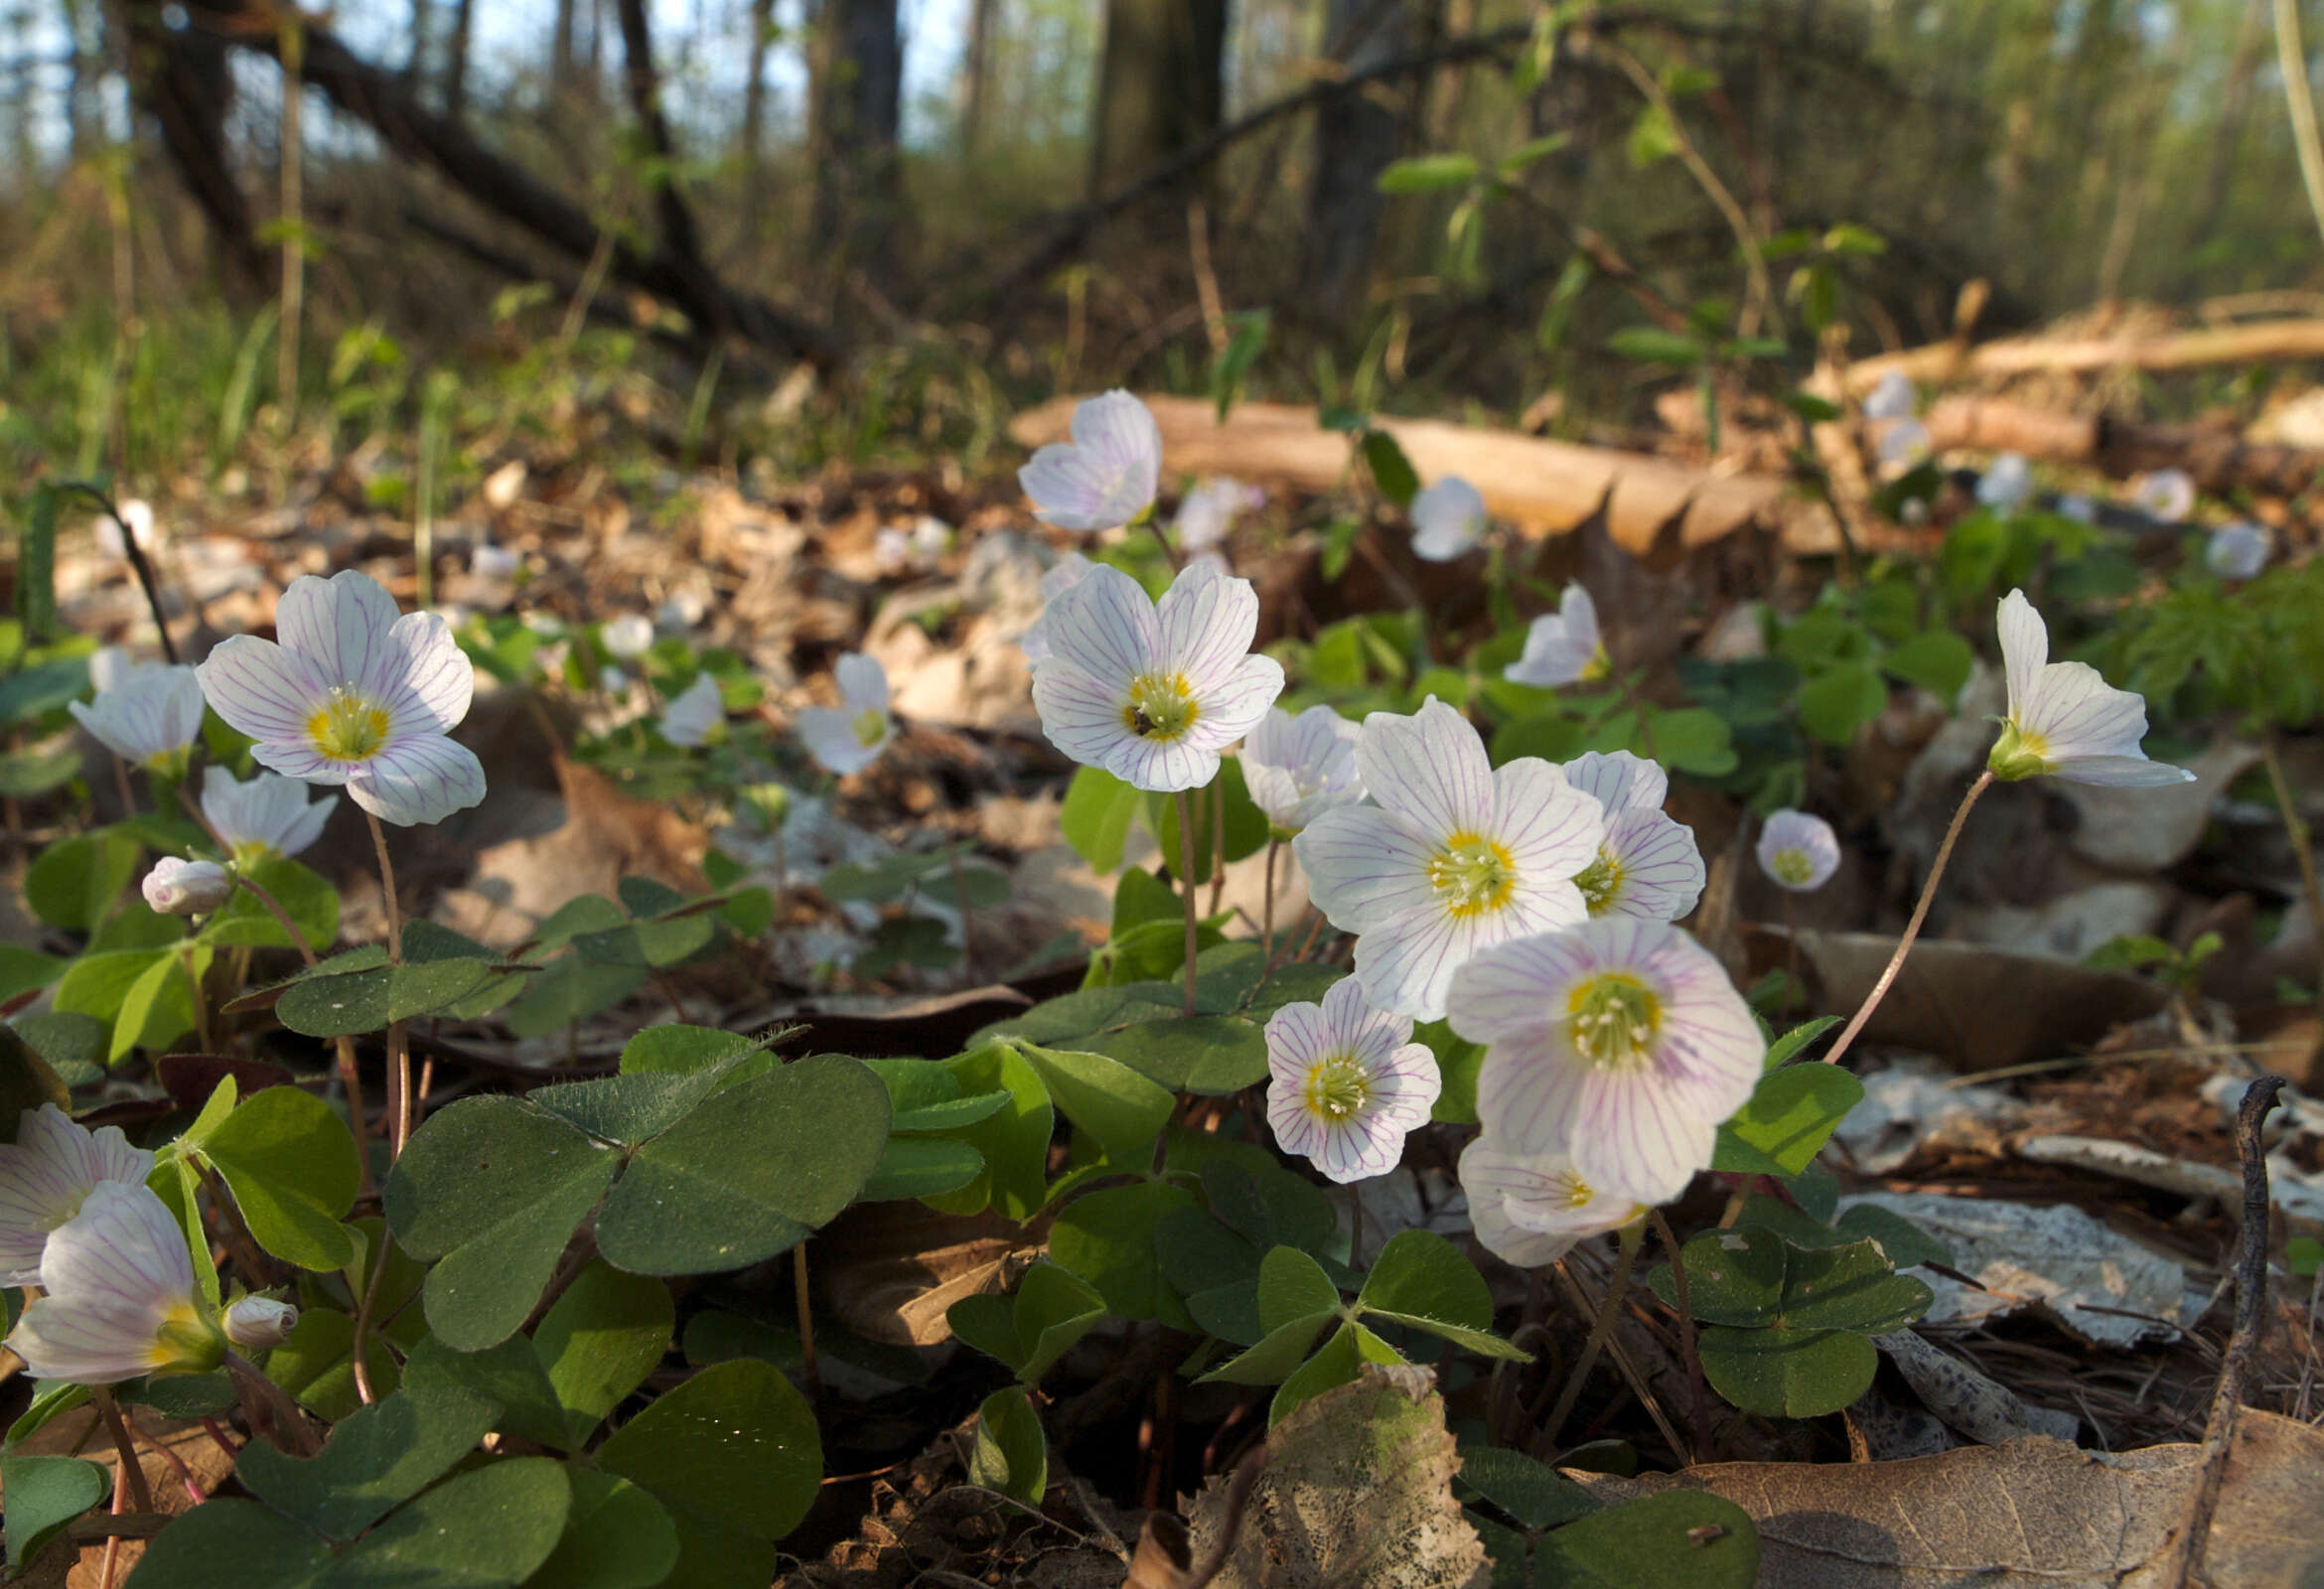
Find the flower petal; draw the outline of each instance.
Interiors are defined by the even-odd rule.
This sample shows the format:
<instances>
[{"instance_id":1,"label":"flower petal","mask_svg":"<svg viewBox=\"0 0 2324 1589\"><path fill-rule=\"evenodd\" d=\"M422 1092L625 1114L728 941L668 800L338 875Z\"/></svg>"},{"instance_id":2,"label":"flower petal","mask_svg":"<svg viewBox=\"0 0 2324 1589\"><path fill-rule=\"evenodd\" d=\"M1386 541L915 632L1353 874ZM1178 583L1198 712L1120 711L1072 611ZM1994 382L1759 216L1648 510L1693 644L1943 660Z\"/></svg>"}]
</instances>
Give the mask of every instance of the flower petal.
<instances>
[{"instance_id":1,"label":"flower petal","mask_svg":"<svg viewBox=\"0 0 2324 1589\"><path fill-rule=\"evenodd\" d=\"M1433 902L1361 935L1354 955L1355 969L1374 1005L1425 1022L1445 1018L1447 994L1455 971L1474 953L1484 918L1459 918Z\"/></svg>"},{"instance_id":2,"label":"flower petal","mask_svg":"<svg viewBox=\"0 0 2324 1589\"><path fill-rule=\"evenodd\" d=\"M870 747L862 744L855 730L854 712L831 708L802 708L797 715L795 730L812 758L829 772L843 777L858 773L875 762L886 743L885 738Z\"/></svg>"},{"instance_id":3,"label":"flower petal","mask_svg":"<svg viewBox=\"0 0 2324 1589\"><path fill-rule=\"evenodd\" d=\"M389 694L395 679L391 661L399 654L388 639L399 618L395 601L377 581L352 568L325 579L310 575L294 579L281 597L276 614L276 635L282 647L305 662L322 683L349 687L374 702Z\"/></svg>"},{"instance_id":4,"label":"flower petal","mask_svg":"<svg viewBox=\"0 0 2324 1589\"><path fill-rule=\"evenodd\" d=\"M1285 679L1283 668L1275 658L1261 654L1247 654L1234 665L1223 681L1200 698L1202 712L1186 735L1189 741L1202 749L1223 750L1251 731L1281 694Z\"/></svg>"},{"instance_id":5,"label":"flower petal","mask_svg":"<svg viewBox=\"0 0 2324 1589\"><path fill-rule=\"evenodd\" d=\"M307 745L306 723L328 698L328 686L303 662L275 643L241 635L222 641L195 670L210 705L228 725L261 744Z\"/></svg>"},{"instance_id":6,"label":"flower petal","mask_svg":"<svg viewBox=\"0 0 2324 1589\"><path fill-rule=\"evenodd\" d=\"M1427 871L1435 848L1420 839L1405 820L1373 806L1342 806L1315 817L1293 841L1293 850L1317 909L1341 932L1367 934L1403 915L1432 905L1436 896Z\"/></svg>"},{"instance_id":7,"label":"flower petal","mask_svg":"<svg viewBox=\"0 0 2324 1589\"><path fill-rule=\"evenodd\" d=\"M853 712L874 711L886 713L890 702L890 685L885 669L877 659L860 652L850 652L841 656L834 665L833 672L845 705Z\"/></svg>"},{"instance_id":8,"label":"flower petal","mask_svg":"<svg viewBox=\"0 0 2324 1589\"><path fill-rule=\"evenodd\" d=\"M2034 683L2047 661L2048 641L2045 623L2020 589L2014 589L1999 603L1997 625L2006 680L2009 718L2023 722L2023 712L2032 695Z\"/></svg>"},{"instance_id":9,"label":"flower petal","mask_svg":"<svg viewBox=\"0 0 2324 1589\"><path fill-rule=\"evenodd\" d=\"M465 719L473 699L475 668L438 614L416 612L396 620L386 636L384 653L367 688L376 692L367 697L388 710L392 734L446 733Z\"/></svg>"},{"instance_id":10,"label":"flower petal","mask_svg":"<svg viewBox=\"0 0 2324 1589\"><path fill-rule=\"evenodd\" d=\"M1048 635L1053 654L1048 666L1064 663L1102 680L1123 686L1154 667L1161 658L1161 631L1154 607L1138 583L1119 570L1101 564L1050 602Z\"/></svg>"},{"instance_id":11,"label":"flower petal","mask_svg":"<svg viewBox=\"0 0 2324 1589\"><path fill-rule=\"evenodd\" d=\"M1603 847L1620 868L1620 883L1607 907L1608 913L1674 922L1691 912L1699 900L1706 881L1706 870L1693 832L1659 809L1630 808L1612 815Z\"/></svg>"},{"instance_id":12,"label":"flower petal","mask_svg":"<svg viewBox=\"0 0 2324 1589\"><path fill-rule=\"evenodd\" d=\"M1608 812L1634 807L1660 809L1668 797L1669 776L1659 764L1624 750L1609 753L1589 752L1559 767L1568 785L1595 797Z\"/></svg>"},{"instance_id":13,"label":"flower petal","mask_svg":"<svg viewBox=\"0 0 2324 1589\"><path fill-rule=\"evenodd\" d=\"M2070 781L2105 787L2161 787L2195 782L2197 775L2190 770L2152 761L2143 756L2073 756L2060 760L2051 770L2052 776Z\"/></svg>"},{"instance_id":14,"label":"flower petal","mask_svg":"<svg viewBox=\"0 0 2324 1589\"><path fill-rule=\"evenodd\" d=\"M1369 794L1382 807L1410 819L1418 832L1439 843L1458 832L1484 833L1495 815L1495 776L1480 735L1458 710L1432 696L1410 717L1376 712L1365 720L1357 751L1358 763Z\"/></svg>"},{"instance_id":15,"label":"flower petal","mask_svg":"<svg viewBox=\"0 0 2324 1589\"><path fill-rule=\"evenodd\" d=\"M437 823L457 811L480 803L486 793L486 776L479 760L467 747L442 736L427 736L390 745L368 761L348 769L347 789L357 804L387 822L405 826Z\"/></svg>"}]
</instances>

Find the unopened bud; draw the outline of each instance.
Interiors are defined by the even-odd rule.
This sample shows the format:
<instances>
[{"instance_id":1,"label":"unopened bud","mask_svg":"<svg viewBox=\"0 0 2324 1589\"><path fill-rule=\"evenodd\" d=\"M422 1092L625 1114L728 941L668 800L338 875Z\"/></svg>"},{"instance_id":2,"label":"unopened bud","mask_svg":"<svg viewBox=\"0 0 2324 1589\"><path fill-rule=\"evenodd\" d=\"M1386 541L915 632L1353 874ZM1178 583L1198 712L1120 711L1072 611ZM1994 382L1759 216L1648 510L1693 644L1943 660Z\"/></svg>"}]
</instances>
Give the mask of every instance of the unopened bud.
<instances>
[{"instance_id":1,"label":"unopened bud","mask_svg":"<svg viewBox=\"0 0 2324 1589\"><path fill-rule=\"evenodd\" d=\"M142 893L149 906L159 914L187 916L210 913L223 904L233 891L233 881L224 868L215 862L166 857L157 862L142 882Z\"/></svg>"},{"instance_id":2,"label":"unopened bud","mask_svg":"<svg viewBox=\"0 0 2324 1589\"><path fill-rule=\"evenodd\" d=\"M228 1340L236 1347L245 1351L264 1350L280 1345L288 1336L298 1321L300 1311L294 1305L254 1294L235 1301L223 1313L223 1327Z\"/></svg>"}]
</instances>

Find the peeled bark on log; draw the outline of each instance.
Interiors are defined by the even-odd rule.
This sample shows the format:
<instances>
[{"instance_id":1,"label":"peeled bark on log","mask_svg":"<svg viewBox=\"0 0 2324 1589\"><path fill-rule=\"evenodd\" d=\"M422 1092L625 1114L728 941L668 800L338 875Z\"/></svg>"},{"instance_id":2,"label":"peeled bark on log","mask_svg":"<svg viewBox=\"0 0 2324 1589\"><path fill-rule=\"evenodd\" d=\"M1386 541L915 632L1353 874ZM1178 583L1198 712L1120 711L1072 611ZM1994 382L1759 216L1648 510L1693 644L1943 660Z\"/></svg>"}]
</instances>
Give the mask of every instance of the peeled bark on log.
<instances>
[{"instance_id":1,"label":"peeled bark on log","mask_svg":"<svg viewBox=\"0 0 2324 1589\"><path fill-rule=\"evenodd\" d=\"M2012 451L2053 461L2083 464L2121 479L2169 467L2185 471L2203 491L2217 494L2237 489L2289 498L2310 489L2324 474L2324 451L2246 443L2234 430L2207 426L2142 424L2069 414L2002 400L1958 396L1940 399L1925 419L1934 447Z\"/></svg>"},{"instance_id":2,"label":"peeled bark on log","mask_svg":"<svg viewBox=\"0 0 2324 1589\"><path fill-rule=\"evenodd\" d=\"M2120 367L2160 370L2246 362L2324 360L2324 319L2300 319L2161 334L2131 334L2092 338L2037 336L1996 340L1962 351L1951 342L1868 359L1852 363L1847 372L1848 390L1858 396L1869 393L1883 376L1895 370L1925 384L1967 378L1989 378L2023 374L2092 372Z\"/></svg>"},{"instance_id":3,"label":"peeled bark on log","mask_svg":"<svg viewBox=\"0 0 2324 1589\"><path fill-rule=\"evenodd\" d=\"M1780 534L1788 550L1822 554L1835 548L1829 521L1774 475L1716 475L1644 454L1588 447L1440 421L1381 417L1374 423L1394 436L1424 483L1457 474L1479 490L1492 513L1533 539L1570 532L1601 515L1610 538L1633 555L1698 546L1749 528ZM1350 467L1350 437L1322 429L1315 408L1265 403L1241 403L1221 425L1209 400L1149 395L1171 474L1216 473L1323 494L1343 487ZM1067 395L1020 414L1011 422L1011 436L1027 448L1067 439L1076 398Z\"/></svg>"}]
</instances>

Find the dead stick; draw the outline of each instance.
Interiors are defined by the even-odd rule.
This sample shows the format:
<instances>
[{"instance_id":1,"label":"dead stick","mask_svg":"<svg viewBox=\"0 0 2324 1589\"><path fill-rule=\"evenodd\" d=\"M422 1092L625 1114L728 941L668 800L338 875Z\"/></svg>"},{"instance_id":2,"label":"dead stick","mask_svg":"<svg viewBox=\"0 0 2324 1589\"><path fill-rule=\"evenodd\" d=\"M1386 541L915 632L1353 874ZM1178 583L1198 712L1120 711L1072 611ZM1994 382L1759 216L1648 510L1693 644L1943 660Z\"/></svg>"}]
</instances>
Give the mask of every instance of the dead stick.
<instances>
[{"instance_id":1,"label":"dead stick","mask_svg":"<svg viewBox=\"0 0 2324 1589\"><path fill-rule=\"evenodd\" d=\"M2269 1074L2254 1080L2246 1091L2238 1111L2237 1140L2245 1187L2240 1248L2235 1267L2237 1298L2235 1321L2208 1418L2201 1480L2191 1507L2178 1584L2187 1589L2202 1582L2201 1567L2239 1415L2242 1387L2258 1337L2267 1290L2266 1263L2269 1233L2269 1189L2260 1127L2275 1105L2284 1079Z\"/></svg>"}]
</instances>

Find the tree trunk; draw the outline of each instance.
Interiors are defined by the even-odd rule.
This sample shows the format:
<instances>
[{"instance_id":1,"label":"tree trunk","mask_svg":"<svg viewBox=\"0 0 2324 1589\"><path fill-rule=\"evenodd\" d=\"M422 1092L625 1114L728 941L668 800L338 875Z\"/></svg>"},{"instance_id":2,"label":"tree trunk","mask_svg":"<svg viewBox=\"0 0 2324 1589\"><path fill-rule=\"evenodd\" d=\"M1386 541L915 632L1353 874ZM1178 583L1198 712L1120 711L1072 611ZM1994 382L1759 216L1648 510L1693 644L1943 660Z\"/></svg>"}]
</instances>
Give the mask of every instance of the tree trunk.
<instances>
[{"instance_id":1,"label":"tree trunk","mask_svg":"<svg viewBox=\"0 0 2324 1589\"><path fill-rule=\"evenodd\" d=\"M2207 179L2203 187L2199 218L2186 235L2191 241L2186 254L2191 262L2196 249L2217 233L2249 121L2253 81L2270 34L2268 0L2248 0L2233 56L2228 67L2213 135ZM2185 279L2190 286L2197 273L2190 268Z\"/></svg>"},{"instance_id":2,"label":"tree trunk","mask_svg":"<svg viewBox=\"0 0 2324 1589\"><path fill-rule=\"evenodd\" d=\"M1341 321L1358 302L1368 284L1384 202L1376 185L1380 172L1397 157L1405 141L1410 117L1386 100L1381 89L1335 92L1319 104L1316 120L1314 175L1309 198L1309 262L1305 278L1312 290L1311 307L1320 320ZM1362 71L1410 50L1417 43L1418 21L1408 0L1327 0L1326 50L1349 71Z\"/></svg>"},{"instance_id":3,"label":"tree trunk","mask_svg":"<svg viewBox=\"0 0 2324 1589\"><path fill-rule=\"evenodd\" d=\"M552 36L550 70L550 96L552 103L561 102L571 91L574 71L577 12L576 0L557 0Z\"/></svg>"},{"instance_id":4,"label":"tree trunk","mask_svg":"<svg viewBox=\"0 0 2324 1589\"><path fill-rule=\"evenodd\" d=\"M248 204L229 163L226 127L234 96L224 38L200 28L170 27L162 0L127 0L122 9L132 103L158 123L164 147L204 214L230 277L251 288L271 286L270 262L255 240Z\"/></svg>"},{"instance_id":5,"label":"tree trunk","mask_svg":"<svg viewBox=\"0 0 2324 1589\"><path fill-rule=\"evenodd\" d=\"M968 35L961 69L960 127L960 150L963 160L974 160L979 153L984 131L985 81L988 67L993 16L998 0L972 0Z\"/></svg>"},{"instance_id":6,"label":"tree trunk","mask_svg":"<svg viewBox=\"0 0 2324 1589\"><path fill-rule=\"evenodd\" d=\"M455 121L464 118L467 98L470 49L473 32L473 0L457 0L445 67L444 99L446 114Z\"/></svg>"},{"instance_id":7,"label":"tree trunk","mask_svg":"<svg viewBox=\"0 0 2324 1589\"><path fill-rule=\"evenodd\" d=\"M901 208L900 126L902 54L896 0L821 0L810 43L811 104L810 147L814 157L815 187L810 226L816 242L879 281L892 278L894 234Z\"/></svg>"},{"instance_id":8,"label":"tree trunk","mask_svg":"<svg viewBox=\"0 0 2324 1589\"><path fill-rule=\"evenodd\" d=\"M431 0L411 0L408 50L404 70L405 80L415 89L424 81L428 41L431 30Z\"/></svg>"},{"instance_id":9,"label":"tree trunk","mask_svg":"<svg viewBox=\"0 0 2324 1589\"><path fill-rule=\"evenodd\" d=\"M755 187L763 152L767 93L767 55L773 34L774 0L750 0L747 77L741 131L741 154L747 180Z\"/></svg>"},{"instance_id":10,"label":"tree trunk","mask_svg":"<svg viewBox=\"0 0 2324 1589\"><path fill-rule=\"evenodd\" d=\"M1095 115L1092 197L1100 196L1219 128L1223 113L1227 0L1106 0L1104 36Z\"/></svg>"}]
</instances>

